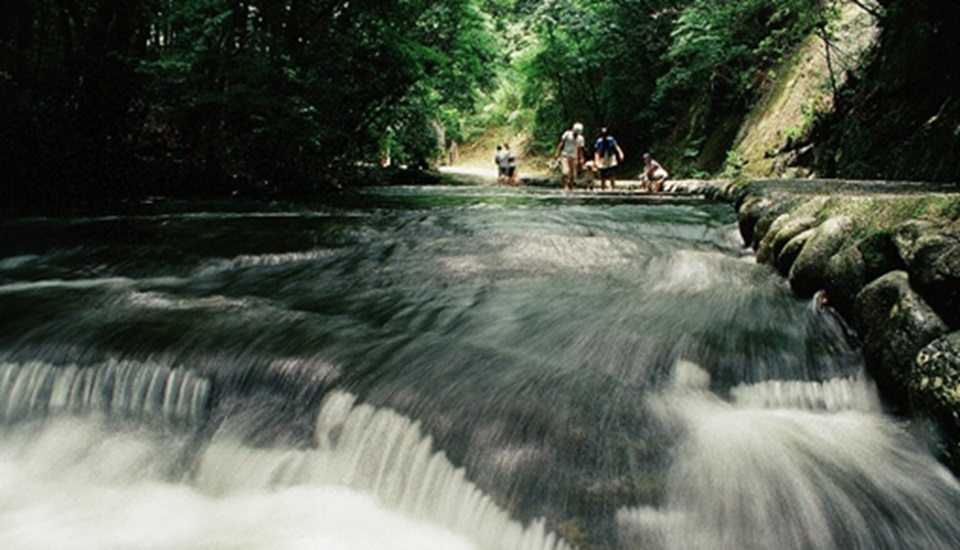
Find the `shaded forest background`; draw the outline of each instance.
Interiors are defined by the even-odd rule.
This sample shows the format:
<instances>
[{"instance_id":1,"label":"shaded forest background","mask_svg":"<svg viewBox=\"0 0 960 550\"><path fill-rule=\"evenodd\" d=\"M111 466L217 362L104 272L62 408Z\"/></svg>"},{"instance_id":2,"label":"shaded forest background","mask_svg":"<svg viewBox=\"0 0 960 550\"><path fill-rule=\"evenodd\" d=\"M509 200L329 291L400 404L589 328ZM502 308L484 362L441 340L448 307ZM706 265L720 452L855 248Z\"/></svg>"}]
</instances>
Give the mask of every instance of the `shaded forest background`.
<instances>
[{"instance_id":1,"label":"shaded forest background","mask_svg":"<svg viewBox=\"0 0 960 550\"><path fill-rule=\"evenodd\" d=\"M528 152L549 154L560 132L578 119L592 129L608 124L631 151L653 150L679 175L700 176L737 172L734 144L743 119L782 75L777 70L814 36L829 53L840 8L852 3L872 16L881 32L860 64L831 66L833 109L812 115L810 130L791 137L791 146L815 151L801 162L821 177L960 181L960 98L958 90L960 3L917 0L272 0L6 0L0 4L0 204L52 203L151 196L293 196L375 181L387 172L376 168L387 154L393 163L422 168L437 163L451 143L478 140L493 126L523 136Z\"/></svg>"}]
</instances>

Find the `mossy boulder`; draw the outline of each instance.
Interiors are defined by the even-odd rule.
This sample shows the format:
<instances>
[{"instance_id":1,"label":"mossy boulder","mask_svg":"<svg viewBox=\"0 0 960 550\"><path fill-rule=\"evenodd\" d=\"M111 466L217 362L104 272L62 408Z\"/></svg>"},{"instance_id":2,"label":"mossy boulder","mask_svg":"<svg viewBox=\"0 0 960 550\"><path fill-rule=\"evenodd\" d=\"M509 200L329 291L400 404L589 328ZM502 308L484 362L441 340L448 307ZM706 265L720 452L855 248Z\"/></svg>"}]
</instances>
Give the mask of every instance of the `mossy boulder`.
<instances>
[{"instance_id":1,"label":"mossy boulder","mask_svg":"<svg viewBox=\"0 0 960 550\"><path fill-rule=\"evenodd\" d=\"M831 298L831 303L845 316L852 317L853 303L860 291L871 281L891 271L903 270L905 266L892 240L891 231L885 230L871 234L852 245L845 247L829 260L825 272L825 288Z\"/></svg>"},{"instance_id":2,"label":"mossy boulder","mask_svg":"<svg viewBox=\"0 0 960 550\"><path fill-rule=\"evenodd\" d=\"M807 243L815 235L815 228L811 228L800 233L791 238L783 247L778 254L775 260L774 264L777 269L782 275L787 276L793 264Z\"/></svg>"},{"instance_id":3,"label":"mossy boulder","mask_svg":"<svg viewBox=\"0 0 960 550\"><path fill-rule=\"evenodd\" d=\"M816 223L816 219L811 216L796 216L789 214L781 214L774 221L760 243L757 253L757 261L766 264L774 264L786 244L796 236L812 228Z\"/></svg>"},{"instance_id":4,"label":"mossy boulder","mask_svg":"<svg viewBox=\"0 0 960 550\"><path fill-rule=\"evenodd\" d=\"M852 315L854 299L869 282L867 266L863 254L858 246L851 246L845 248L830 258L824 271L825 287L831 303L841 314L848 317Z\"/></svg>"},{"instance_id":5,"label":"mossy boulder","mask_svg":"<svg viewBox=\"0 0 960 550\"><path fill-rule=\"evenodd\" d=\"M854 305L855 325L862 338L864 356L878 384L891 400L900 405L906 405L908 401L903 389L910 383L913 366L920 350L949 331L947 326L922 297L911 288L908 274L903 271L894 271L883 276L865 286L856 298Z\"/></svg>"},{"instance_id":6,"label":"mossy boulder","mask_svg":"<svg viewBox=\"0 0 960 550\"><path fill-rule=\"evenodd\" d=\"M947 436L949 442L945 451L947 461L955 470L960 469L960 332L952 332L932 342L918 353L913 372L907 382L911 400L915 407L927 411L933 416Z\"/></svg>"},{"instance_id":7,"label":"mossy boulder","mask_svg":"<svg viewBox=\"0 0 960 550\"><path fill-rule=\"evenodd\" d=\"M759 248L759 244L778 217L795 207L798 199L778 194L758 195L747 198L738 209L738 225L743 242L755 250Z\"/></svg>"},{"instance_id":8,"label":"mossy boulder","mask_svg":"<svg viewBox=\"0 0 960 550\"><path fill-rule=\"evenodd\" d=\"M909 250L905 251L909 260L906 264L912 283L919 293L929 298L932 306L951 327L960 327L960 238L957 234L930 230L923 233L910 243Z\"/></svg>"},{"instance_id":9,"label":"mossy boulder","mask_svg":"<svg viewBox=\"0 0 960 550\"><path fill-rule=\"evenodd\" d=\"M926 236L937 233L941 228L940 225L928 220L910 220L896 226L893 230L891 238L902 260L908 265L914 262L918 248L918 244Z\"/></svg>"},{"instance_id":10,"label":"mossy boulder","mask_svg":"<svg viewBox=\"0 0 960 550\"><path fill-rule=\"evenodd\" d=\"M818 290L825 288L826 284L826 267L831 257L838 252L851 237L854 227L853 222L849 217L841 216L829 219L817 227L804 246L789 270L789 281L794 292L803 297L810 297Z\"/></svg>"}]
</instances>

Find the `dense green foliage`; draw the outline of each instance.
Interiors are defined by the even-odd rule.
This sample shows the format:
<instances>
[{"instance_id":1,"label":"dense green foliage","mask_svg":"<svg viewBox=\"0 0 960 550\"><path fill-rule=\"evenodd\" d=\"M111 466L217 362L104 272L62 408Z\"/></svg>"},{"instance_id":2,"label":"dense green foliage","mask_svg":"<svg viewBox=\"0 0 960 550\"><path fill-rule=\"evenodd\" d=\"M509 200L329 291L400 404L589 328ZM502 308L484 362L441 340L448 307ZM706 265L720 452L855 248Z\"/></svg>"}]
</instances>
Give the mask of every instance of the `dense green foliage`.
<instances>
[{"instance_id":1,"label":"dense green foliage","mask_svg":"<svg viewBox=\"0 0 960 550\"><path fill-rule=\"evenodd\" d=\"M531 97L541 98L536 106L540 123L537 134L543 145L574 118L585 122L590 132L603 125L609 125L638 159L640 150L658 148L673 160L678 173L719 169L737 126L724 123L729 119L738 122L765 82L767 71L827 17L826 5L820 0L614 0L547 0L536 10L531 28L540 39L541 51L526 68Z\"/></svg>"},{"instance_id":2,"label":"dense green foliage","mask_svg":"<svg viewBox=\"0 0 960 550\"><path fill-rule=\"evenodd\" d=\"M635 163L642 150L654 150L680 176L719 170L746 110L775 77L770 71L814 30L824 30L837 0L188 0L8 0L0 4L0 107L5 124L0 129L0 202L133 197L147 194L302 193L348 184L388 155L394 163L421 166L438 161L449 142L473 139L493 125L531 138L527 151L549 153L561 131L577 119L585 123L589 139L602 125L609 125ZM945 91L894 123L901 126L923 115L944 147L924 161L956 174L956 118L956 71L941 69L956 59L956 8L899 9L903 2L884 0L885 45L873 67L899 68L903 82L878 85L840 98L860 118L838 118L842 136L824 162L824 170L853 175L867 174L877 165L873 157L856 151L869 138L850 121L882 119L883 113L869 110L873 100L938 85ZM918 58L938 61L938 69L924 73ZM916 155L926 141L919 139L904 151Z\"/></svg>"},{"instance_id":3,"label":"dense green foliage","mask_svg":"<svg viewBox=\"0 0 960 550\"><path fill-rule=\"evenodd\" d=\"M197 191L201 193L299 191L332 185L362 162L375 163L387 149L401 162L422 163L435 154L436 144L432 124L444 107L472 105L474 93L490 83L488 62L495 53L480 12L471 0L332 1L328 0L79 0L71 3L51 0L12 0L0 6L0 97L5 123L0 140L4 200L40 195L68 201L72 196L121 197L144 193Z\"/></svg>"},{"instance_id":4,"label":"dense green foliage","mask_svg":"<svg viewBox=\"0 0 960 550\"><path fill-rule=\"evenodd\" d=\"M822 122L818 130L821 152L817 169L825 175L849 178L874 179L878 178L960 183L960 23L960 3L931 0L882 0L880 18L882 31L879 42L862 74L840 94L838 105L832 116Z\"/></svg>"}]
</instances>

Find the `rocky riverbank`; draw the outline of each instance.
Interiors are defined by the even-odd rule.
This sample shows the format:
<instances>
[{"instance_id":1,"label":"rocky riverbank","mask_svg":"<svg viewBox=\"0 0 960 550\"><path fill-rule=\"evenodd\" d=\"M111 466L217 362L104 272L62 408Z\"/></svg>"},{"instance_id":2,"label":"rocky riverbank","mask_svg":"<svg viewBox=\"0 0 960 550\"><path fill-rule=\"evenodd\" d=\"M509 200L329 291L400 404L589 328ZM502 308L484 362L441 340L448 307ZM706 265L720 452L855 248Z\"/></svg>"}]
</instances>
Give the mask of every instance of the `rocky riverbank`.
<instances>
[{"instance_id":1,"label":"rocky riverbank","mask_svg":"<svg viewBox=\"0 0 960 550\"><path fill-rule=\"evenodd\" d=\"M940 434L938 449L944 462L955 472L960 472L960 187L913 183L771 180L745 183L715 182L675 182L669 190L680 193L693 193L731 202L737 208L740 231L745 244L756 251L757 261L772 266L785 276L796 294L805 298L823 290L830 304L855 328L870 373L897 414L932 423Z\"/></svg>"}]
</instances>

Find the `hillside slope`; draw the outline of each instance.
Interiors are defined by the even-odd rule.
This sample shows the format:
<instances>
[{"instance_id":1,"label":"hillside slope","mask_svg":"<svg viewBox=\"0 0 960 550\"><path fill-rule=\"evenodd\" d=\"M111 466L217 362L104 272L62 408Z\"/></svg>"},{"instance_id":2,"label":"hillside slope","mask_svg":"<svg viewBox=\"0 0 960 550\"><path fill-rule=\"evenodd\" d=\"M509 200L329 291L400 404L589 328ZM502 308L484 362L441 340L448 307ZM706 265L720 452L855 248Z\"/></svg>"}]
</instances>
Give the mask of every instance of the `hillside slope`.
<instances>
[{"instance_id":1,"label":"hillside slope","mask_svg":"<svg viewBox=\"0 0 960 550\"><path fill-rule=\"evenodd\" d=\"M764 94L744 120L735 140L733 149L728 156L727 169L749 178L786 177L800 177L810 175L813 167L813 145L810 140L817 119L835 108L834 92L845 84L850 71L856 71L864 54L875 42L878 35L877 23L873 15L857 3L845 2L829 32L829 44L818 34L812 35L804 42L795 55L785 60L775 72L772 85Z\"/></svg>"},{"instance_id":2,"label":"hillside slope","mask_svg":"<svg viewBox=\"0 0 960 550\"><path fill-rule=\"evenodd\" d=\"M824 175L837 177L897 179L960 183L960 39L960 3L937 0L880 0L883 7L880 24L883 29L878 44L859 80L848 87L834 113L817 130L819 151L816 170Z\"/></svg>"}]
</instances>

